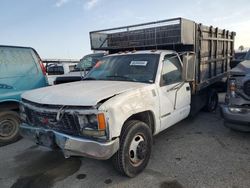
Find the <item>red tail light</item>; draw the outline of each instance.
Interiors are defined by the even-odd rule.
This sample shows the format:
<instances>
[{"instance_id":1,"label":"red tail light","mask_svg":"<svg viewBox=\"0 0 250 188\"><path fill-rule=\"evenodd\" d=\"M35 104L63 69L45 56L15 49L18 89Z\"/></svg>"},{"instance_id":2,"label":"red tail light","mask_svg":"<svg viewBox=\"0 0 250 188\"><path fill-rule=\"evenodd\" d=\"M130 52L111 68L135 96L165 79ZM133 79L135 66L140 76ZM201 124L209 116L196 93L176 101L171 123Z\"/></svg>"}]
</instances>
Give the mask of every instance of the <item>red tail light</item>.
<instances>
[{"instance_id":1,"label":"red tail light","mask_svg":"<svg viewBox=\"0 0 250 188\"><path fill-rule=\"evenodd\" d=\"M46 74L46 69L41 60L40 59L39 63L42 71L45 76Z\"/></svg>"}]
</instances>

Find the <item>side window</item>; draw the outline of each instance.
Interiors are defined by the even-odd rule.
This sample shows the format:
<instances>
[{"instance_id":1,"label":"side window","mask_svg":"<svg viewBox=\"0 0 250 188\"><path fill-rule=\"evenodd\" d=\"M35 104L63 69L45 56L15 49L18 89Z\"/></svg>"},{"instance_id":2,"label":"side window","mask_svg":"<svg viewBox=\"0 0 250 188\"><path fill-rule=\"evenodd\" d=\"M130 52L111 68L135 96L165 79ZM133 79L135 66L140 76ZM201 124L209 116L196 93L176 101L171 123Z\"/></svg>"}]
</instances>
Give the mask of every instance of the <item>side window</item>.
<instances>
[{"instance_id":1,"label":"side window","mask_svg":"<svg viewBox=\"0 0 250 188\"><path fill-rule=\"evenodd\" d=\"M169 85L174 83L181 82L182 80L182 68L181 63L177 55L176 54L172 54L170 55L166 55L164 58L162 70L161 77L160 86L162 86Z\"/></svg>"}]
</instances>

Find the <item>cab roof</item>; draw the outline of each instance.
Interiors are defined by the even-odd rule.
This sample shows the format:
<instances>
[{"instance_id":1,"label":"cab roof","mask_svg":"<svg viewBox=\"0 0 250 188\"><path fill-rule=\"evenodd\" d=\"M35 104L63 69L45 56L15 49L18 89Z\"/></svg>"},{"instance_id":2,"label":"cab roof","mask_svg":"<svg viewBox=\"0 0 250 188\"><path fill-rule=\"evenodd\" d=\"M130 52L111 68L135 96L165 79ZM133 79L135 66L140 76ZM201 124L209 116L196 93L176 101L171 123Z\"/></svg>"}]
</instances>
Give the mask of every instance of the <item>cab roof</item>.
<instances>
[{"instance_id":1,"label":"cab roof","mask_svg":"<svg viewBox=\"0 0 250 188\"><path fill-rule=\"evenodd\" d=\"M176 53L175 51L169 50L142 50L138 51L127 51L111 54L107 55L110 56L125 55L140 54L160 54L164 52L164 53L173 54L171 53Z\"/></svg>"}]
</instances>

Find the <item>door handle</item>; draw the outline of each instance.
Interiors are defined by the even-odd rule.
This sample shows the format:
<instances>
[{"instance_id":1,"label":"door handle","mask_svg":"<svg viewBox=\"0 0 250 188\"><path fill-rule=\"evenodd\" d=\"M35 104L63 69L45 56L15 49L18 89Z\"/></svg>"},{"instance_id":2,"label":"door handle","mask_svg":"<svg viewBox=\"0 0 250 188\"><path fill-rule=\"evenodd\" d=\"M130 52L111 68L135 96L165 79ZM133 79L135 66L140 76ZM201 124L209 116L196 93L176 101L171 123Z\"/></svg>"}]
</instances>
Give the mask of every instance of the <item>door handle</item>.
<instances>
[{"instance_id":1,"label":"door handle","mask_svg":"<svg viewBox=\"0 0 250 188\"><path fill-rule=\"evenodd\" d=\"M189 91L190 89L190 87L188 85L186 88L186 91Z\"/></svg>"}]
</instances>

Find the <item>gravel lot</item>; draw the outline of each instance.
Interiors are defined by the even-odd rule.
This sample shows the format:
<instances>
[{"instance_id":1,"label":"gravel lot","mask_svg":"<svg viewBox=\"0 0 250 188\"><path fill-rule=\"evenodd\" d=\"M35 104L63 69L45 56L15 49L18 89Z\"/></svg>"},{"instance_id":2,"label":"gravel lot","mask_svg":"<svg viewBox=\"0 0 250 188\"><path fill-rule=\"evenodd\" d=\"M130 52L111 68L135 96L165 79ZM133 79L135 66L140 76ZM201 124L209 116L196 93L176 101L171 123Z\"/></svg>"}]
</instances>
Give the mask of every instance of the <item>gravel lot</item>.
<instances>
[{"instance_id":1,"label":"gravel lot","mask_svg":"<svg viewBox=\"0 0 250 188\"><path fill-rule=\"evenodd\" d=\"M113 168L110 161L99 161L86 158L73 158L65 159L60 152L53 152L41 147L36 146L31 142L23 139L16 143L6 146L0 147L0 188L18 187L23 188L70 187L74 188L87 187L145 187L180 188L205 188L209 187L214 188L250 188L250 134L244 133L234 132L224 127L219 112L213 113L207 113L201 112L194 118L185 120L160 134L155 137L152 155L149 164L144 172L138 176L132 179L120 176L116 172Z\"/></svg>"}]
</instances>

